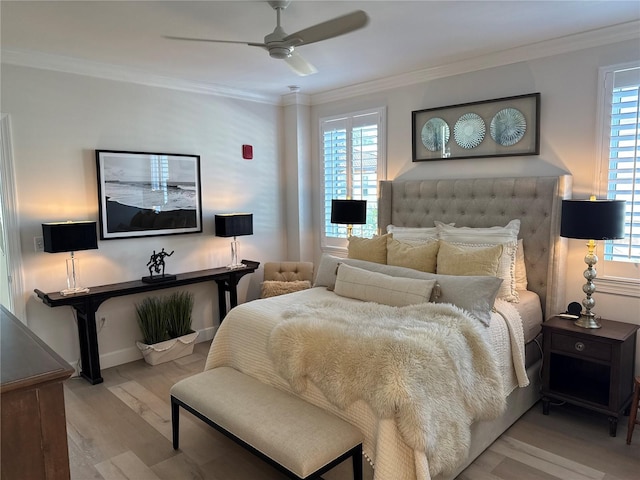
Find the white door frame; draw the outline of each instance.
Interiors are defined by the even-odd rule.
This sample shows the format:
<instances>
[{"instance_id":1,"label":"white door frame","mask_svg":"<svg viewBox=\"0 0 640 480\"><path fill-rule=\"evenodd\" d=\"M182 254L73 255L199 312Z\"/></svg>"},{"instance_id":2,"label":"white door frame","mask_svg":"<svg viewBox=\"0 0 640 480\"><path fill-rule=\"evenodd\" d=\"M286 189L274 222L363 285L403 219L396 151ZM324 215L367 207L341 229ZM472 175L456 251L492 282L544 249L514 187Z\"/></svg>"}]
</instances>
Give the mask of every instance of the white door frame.
<instances>
[{"instance_id":1,"label":"white door frame","mask_svg":"<svg viewBox=\"0 0 640 480\"><path fill-rule=\"evenodd\" d=\"M6 264L7 279L2 278L2 283L8 287L8 304L4 306L26 325L26 318L23 294L24 289L21 248L19 230L16 186L11 129L10 115L0 113L0 206L2 210L0 218L0 230L1 240L4 247L4 260Z\"/></svg>"}]
</instances>

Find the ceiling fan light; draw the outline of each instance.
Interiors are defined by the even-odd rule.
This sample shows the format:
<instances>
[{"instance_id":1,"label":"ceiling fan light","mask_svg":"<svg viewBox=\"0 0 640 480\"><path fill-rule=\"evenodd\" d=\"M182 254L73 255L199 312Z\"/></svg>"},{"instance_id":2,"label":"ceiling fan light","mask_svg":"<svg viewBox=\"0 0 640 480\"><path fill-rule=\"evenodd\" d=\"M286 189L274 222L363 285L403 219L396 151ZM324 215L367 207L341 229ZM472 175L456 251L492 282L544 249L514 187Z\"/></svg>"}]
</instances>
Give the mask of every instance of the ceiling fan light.
<instances>
[{"instance_id":1,"label":"ceiling fan light","mask_svg":"<svg viewBox=\"0 0 640 480\"><path fill-rule=\"evenodd\" d=\"M276 46L274 47L269 47L269 55L273 58L280 59L284 59L289 57L293 51L293 47Z\"/></svg>"}]
</instances>

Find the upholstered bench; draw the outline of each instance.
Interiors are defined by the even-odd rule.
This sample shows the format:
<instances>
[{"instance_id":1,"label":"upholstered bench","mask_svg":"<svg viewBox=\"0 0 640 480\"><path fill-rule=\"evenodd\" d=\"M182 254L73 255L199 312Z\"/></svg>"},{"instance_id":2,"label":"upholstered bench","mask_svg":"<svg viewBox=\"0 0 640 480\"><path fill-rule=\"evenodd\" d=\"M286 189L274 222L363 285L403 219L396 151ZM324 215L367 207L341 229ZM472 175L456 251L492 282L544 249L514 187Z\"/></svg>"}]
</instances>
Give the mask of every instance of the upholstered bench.
<instances>
[{"instance_id":1,"label":"upholstered bench","mask_svg":"<svg viewBox=\"0 0 640 480\"><path fill-rule=\"evenodd\" d=\"M294 479L315 479L349 457L353 459L354 480L362 480L362 434L357 428L329 413L295 396L261 382L230 367L218 367L195 375L176 383L171 389L173 448L179 448L179 406L183 408L218 430Z\"/></svg>"}]
</instances>

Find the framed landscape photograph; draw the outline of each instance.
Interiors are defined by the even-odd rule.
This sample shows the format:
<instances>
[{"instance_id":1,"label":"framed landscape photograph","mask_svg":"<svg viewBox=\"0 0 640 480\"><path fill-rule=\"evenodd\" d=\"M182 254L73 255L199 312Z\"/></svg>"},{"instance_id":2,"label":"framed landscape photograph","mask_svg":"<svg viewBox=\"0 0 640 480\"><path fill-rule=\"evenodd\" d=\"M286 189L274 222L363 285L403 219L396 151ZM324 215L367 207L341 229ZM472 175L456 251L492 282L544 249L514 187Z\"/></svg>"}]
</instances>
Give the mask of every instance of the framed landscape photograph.
<instances>
[{"instance_id":1,"label":"framed landscape photograph","mask_svg":"<svg viewBox=\"0 0 640 480\"><path fill-rule=\"evenodd\" d=\"M200 169L200 156L196 155L96 150L100 233L101 240L202 232L202 219Z\"/></svg>"},{"instance_id":2,"label":"framed landscape photograph","mask_svg":"<svg viewBox=\"0 0 640 480\"><path fill-rule=\"evenodd\" d=\"M412 158L413 162L434 160L531 155L538 155L540 142L539 131L540 105L540 93L522 95L442 107L412 111Z\"/></svg>"}]
</instances>

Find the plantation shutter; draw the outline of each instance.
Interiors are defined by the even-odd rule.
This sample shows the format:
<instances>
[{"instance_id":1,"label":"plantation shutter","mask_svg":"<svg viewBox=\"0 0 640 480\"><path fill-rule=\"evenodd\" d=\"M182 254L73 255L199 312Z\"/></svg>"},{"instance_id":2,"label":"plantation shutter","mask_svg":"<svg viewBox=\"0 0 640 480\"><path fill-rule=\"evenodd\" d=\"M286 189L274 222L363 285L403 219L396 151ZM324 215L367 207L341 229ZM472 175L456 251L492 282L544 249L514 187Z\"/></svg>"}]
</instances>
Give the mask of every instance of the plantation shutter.
<instances>
[{"instance_id":1,"label":"plantation shutter","mask_svg":"<svg viewBox=\"0 0 640 480\"><path fill-rule=\"evenodd\" d=\"M367 225L354 225L353 235L371 237L377 232L377 209L378 181L384 177L384 165L381 150L382 108L347 116L321 120L321 139L324 176L323 213L325 241L331 238L347 238L346 225L331 224L331 199L348 199L367 200Z\"/></svg>"},{"instance_id":2,"label":"plantation shutter","mask_svg":"<svg viewBox=\"0 0 640 480\"><path fill-rule=\"evenodd\" d=\"M606 189L607 198L626 200L625 230L626 234L625 239L606 241L604 255L605 261L640 262L640 164L639 160L640 124L639 107L640 85L640 68L633 68L614 72L611 84L611 105L608 174Z\"/></svg>"}]
</instances>

